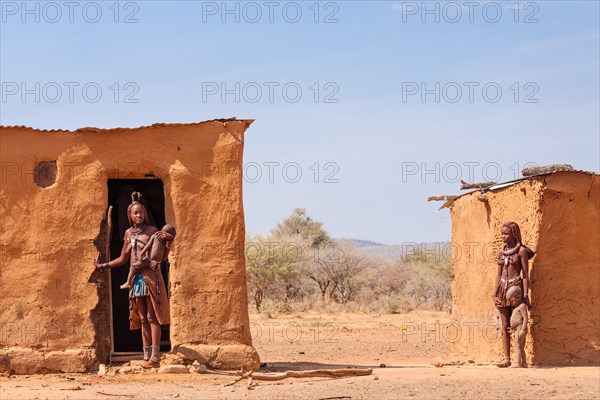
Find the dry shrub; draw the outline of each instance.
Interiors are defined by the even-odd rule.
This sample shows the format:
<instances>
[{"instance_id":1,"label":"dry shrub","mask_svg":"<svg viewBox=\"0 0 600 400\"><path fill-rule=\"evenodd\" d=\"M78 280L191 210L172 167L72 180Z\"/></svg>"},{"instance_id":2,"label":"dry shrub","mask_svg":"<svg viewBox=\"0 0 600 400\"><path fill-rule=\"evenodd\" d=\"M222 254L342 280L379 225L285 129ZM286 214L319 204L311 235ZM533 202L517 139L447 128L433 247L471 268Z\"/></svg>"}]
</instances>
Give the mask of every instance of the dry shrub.
<instances>
[{"instance_id":1,"label":"dry shrub","mask_svg":"<svg viewBox=\"0 0 600 400\"><path fill-rule=\"evenodd\" d=\"M311 219L303 209L298 209L272 231L272 236L247 238L246 251L246 264L249 293L249 304L253 303L257 311L269 315L317 310L327 312L404 313L417 309L451 311L451 286L453 278L451 263L439 254L425 254L418 251L392 263L366 253L346 242L341 243L331 240L322 228L322 223Z\"/></svg>"}]
</instances>

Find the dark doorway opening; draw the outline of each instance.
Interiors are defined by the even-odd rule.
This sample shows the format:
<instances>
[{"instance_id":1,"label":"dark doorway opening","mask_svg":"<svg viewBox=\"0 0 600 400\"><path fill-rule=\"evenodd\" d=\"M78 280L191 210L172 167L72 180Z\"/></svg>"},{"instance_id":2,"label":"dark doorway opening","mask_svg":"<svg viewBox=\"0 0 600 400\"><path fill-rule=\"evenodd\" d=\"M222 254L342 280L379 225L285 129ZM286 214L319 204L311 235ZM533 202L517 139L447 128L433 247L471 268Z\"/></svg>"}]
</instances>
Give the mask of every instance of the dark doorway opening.
<instances>
[{"instance_id":1,"label":"dark doorway opening","mask_svg":"<svg viewBox=\"0 0 600 400\"><path fill-rule=\"evenodd\" d=\"M165 224L164 193L162 180L156 179L108 179L108 204L113 207L112 216L112 229L110 247L110 255L111 259L118 257L122 250L124 234L129 227L127 216L127 208L131 201L131 192L136 191L142 193L145 200L145 204L148 215L148 223L160 229ZM141 334L139 330L129 330L129 291L120 289L120 285L126 281L129 269L129 263L122 266L110 269L111 283L110 287L112 303L112 324L113 344L112 354L127 353L141 353L142 349ZM161 342L161 351L171 351L169 325L164 325L162 329ZM167 260L162 266L161 271L168 291L169 264Z\"/></svg>"}]
</instances>

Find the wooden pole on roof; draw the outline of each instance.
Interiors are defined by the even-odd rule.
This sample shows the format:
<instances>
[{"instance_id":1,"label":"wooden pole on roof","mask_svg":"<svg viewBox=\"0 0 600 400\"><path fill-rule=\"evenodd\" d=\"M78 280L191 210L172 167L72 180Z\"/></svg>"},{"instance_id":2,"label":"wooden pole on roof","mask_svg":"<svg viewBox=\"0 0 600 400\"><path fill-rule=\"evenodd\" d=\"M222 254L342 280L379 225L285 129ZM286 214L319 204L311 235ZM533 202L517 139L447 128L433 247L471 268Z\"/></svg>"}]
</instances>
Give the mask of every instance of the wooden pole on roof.
<instances>
[{"instance_id":1,"label":"wooden pole on roof","mask_svg":"<svg viewBox=\"0 0 600 400\"><path fill-rule=\"evenodd\" d=\"M541 174L549 173L553 172L570 171L574 170L573 166L566 164L548 164L550 165L535 166L523 168L522 173L524 177Z\"/></svg>"},{"instance_id":2,"label":"wooden pole on roof","mask_svg":"<svg viewBox=\"0 0 600 400\"><path fill-rule=\"evenodd\" d=\"M453 195L441 195L437 196L433 195L435 196L429 196L426 198L428 202L429 201L445 201L452 200L458 197L459 196Z\"/></svg>"},{"instance_id":3,"label":"wooden pole on roof","mask_svg":"<svg viewBox=\"0 0 600 400\"><path fill-rule=\"evenodd\" d=\"M470 183L464 181L464 180L460 180L461 184L460 190L475 189L481 189L489 187L497 184L498 182L491 181L485 182L478 182Z\"/></svg>"}]
</instances>

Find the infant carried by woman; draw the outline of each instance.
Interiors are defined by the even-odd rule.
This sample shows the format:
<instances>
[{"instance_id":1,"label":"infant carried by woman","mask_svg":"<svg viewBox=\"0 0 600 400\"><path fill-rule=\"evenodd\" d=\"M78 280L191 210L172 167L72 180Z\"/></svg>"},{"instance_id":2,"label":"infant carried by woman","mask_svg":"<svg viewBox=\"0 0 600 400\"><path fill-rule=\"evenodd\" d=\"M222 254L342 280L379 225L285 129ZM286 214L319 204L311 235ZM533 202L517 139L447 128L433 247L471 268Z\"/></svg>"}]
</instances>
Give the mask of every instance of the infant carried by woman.
<instances>
[{"instance_id":1,"label":"infant carried by woman","mask_svg":"<svg viewBox=\"0 0 600 400\"><path fill-rule=\"evenodd\" d=\"M150 238L148 242L142 250L140 254L140 258L141 262L130 266L128 277L126 282L119 287L122 289L127 289L131 288L135 274L143 266L145 259L149 261L149 267L153 270L160 266L160 263L164 261L166 249L171 247L173 240L167 241L161 241L156 235L160 232L155 232ZM174 226L166 223L161 230L162 232L167 233L174 238L176 234L176 230Z\"/></svg>"}]
</instances>

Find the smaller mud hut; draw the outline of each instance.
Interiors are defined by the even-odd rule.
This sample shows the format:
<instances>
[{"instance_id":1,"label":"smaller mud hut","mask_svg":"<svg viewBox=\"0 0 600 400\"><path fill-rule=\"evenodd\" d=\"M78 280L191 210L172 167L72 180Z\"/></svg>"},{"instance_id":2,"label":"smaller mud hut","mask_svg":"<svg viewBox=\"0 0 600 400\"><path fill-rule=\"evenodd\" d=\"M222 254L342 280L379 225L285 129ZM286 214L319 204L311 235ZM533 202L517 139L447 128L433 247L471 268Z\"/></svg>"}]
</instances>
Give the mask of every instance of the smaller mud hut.
<instances>
[{"instance_id":1,"label":"smaller mud hut","mask_svg":"<svg viewBox=\"0 0 600 400\"><path fill-rule=\"evenodd\" d=\"M453 296L453 316L456 322L448 327L445 337L449 344L449 357L466 361L470 359L485 363L498 361L502 353L499 318L491 297L497 272L496 254L502 245L500 234L502 223L513 220L520 225L524 243L536 251L536 255L530 262L530 298L532 303L526 349L528 362L536 365L585 364L600 364L600 242L600 174L580 171L563 171L536 175L482 192L478 190L451 199L442 207L449 207L452 220L452 256L454 273Z\"/></svg>"}]
</instances>

